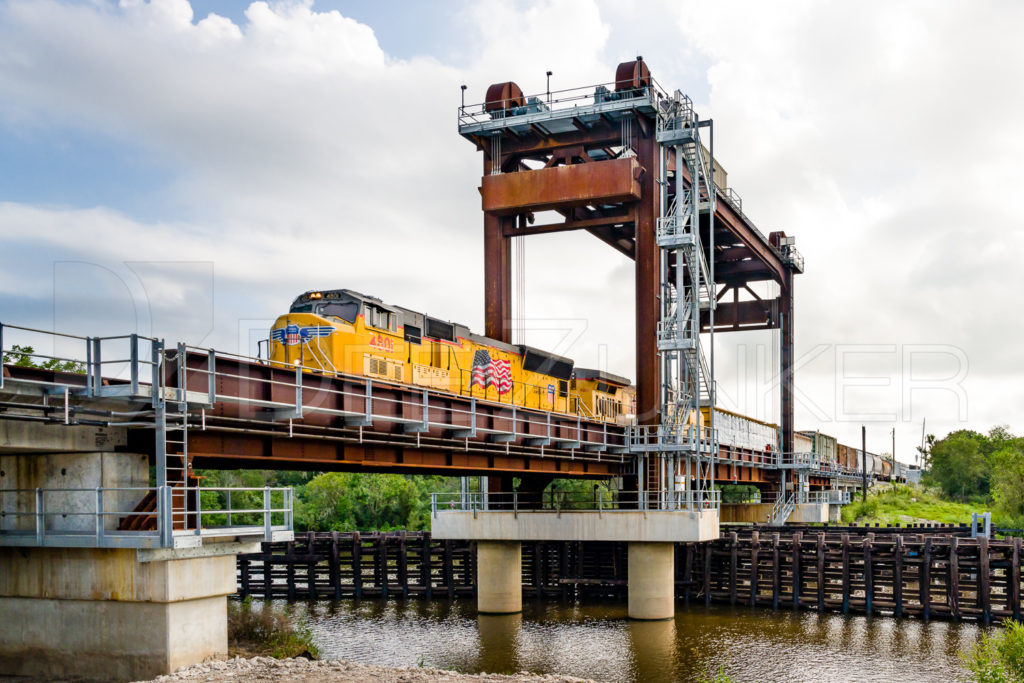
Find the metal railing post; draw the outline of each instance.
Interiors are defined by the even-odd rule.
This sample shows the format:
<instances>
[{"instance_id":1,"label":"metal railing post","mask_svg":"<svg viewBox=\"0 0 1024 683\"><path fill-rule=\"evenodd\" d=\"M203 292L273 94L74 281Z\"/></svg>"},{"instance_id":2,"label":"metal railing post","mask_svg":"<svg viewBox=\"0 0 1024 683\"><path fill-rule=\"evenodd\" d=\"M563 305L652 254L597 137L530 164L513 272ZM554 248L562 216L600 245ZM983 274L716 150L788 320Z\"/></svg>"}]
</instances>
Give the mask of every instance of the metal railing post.
<instances>
[{"instance_id":1,"label":"metal railing post","mask_svg":"<svg viewBox=\"0 0 1024 683\"><path fill-rule=\"evenodd\" d=\"M130 366L131 388L130 390L133 397L138 395L139 387L139 367L138 344L138 335L134 333L130 335L130 347L129 358Z\"/></svg>"},{"instance_id":2,"label":"metal railing post","mask_svg":"<svg viewBox=\"0 0 1024 683\"><path fill-rule=\"evenodd\" d=\"M202 511L201 487L197 486L194 489L196 496L196 512L195 535L200 537L203 524ZM185 507L187 513L187 502ZM187 490L185 494L187 497Z\"/></svg>"},{"instance_id":3,"label":"metal railing post","mask_svg":"<svg viewBox=\"0 0 1024 683\"><path fill-rule=\"evenodd\" d=\"M183 403L187 403L187 367L186 363L187 351L187 345L180 341L177 345L176 363L177 367L177 386L175 394L178 402Z\"/></svg>"},{"instance_id":4,"label":"metal railing post","mask_svg":"<svg viewBox=\"0 0 1024 683\"><path fill-rule=\"evenodd\" d=\"M3 349L4 351L3 342L3 324L4 323L0 322L0 367L3 363ZM0 389L2 389L4 382L2 368L0 368Z\"/></svg>"},{"instance_id":5,"label":"metal railing post","mask_svg":"<svg viewBox=\"0 0 1024 683\"><path fill-rule=\"evenodd\" d=\"M227 508L226 513L226 523L228 527L232 526L232 506L231 489L228 489L226 493L226 504Z\"/></svg>"},{"instance_id":6,"label":"metal railing post","mask_svg":"<svg viewBox=\"0 0 1024 683\"><path fill-rule=\"evenodd\" d=\"M270 488L265 486L264 491L264 528L265 540L269 542L272 540L272 530L270 508L271 499Z\"/></svg>"},{"instance_id":7,"label":"metal railing post","mask_svg":"<svg viewBox=\"0 0 1024 683\"><path fill-rule=\"evenodd\" d=\"M173 547L174 518L173 499L174 492L172 485L164 485L165 504L164 509L164 530L166 547Z\"/></svg>"},{"instance_id":8,"label":"metal railing post","mask_svg":"<svg viewBox=\"0 0 1024 683\"><path fill-rule=\"evenodd\" d=\"M45 533L45 525L43 509L43 490L40 488L35 488L36 531L36 542L38 546L42 546Z\"/></svg>"},{"instance_id":9,"label":"metal railing post","mask_svg":"<svg viewBox=\"0 0 1024 683\"><path fill-rule=\"evenodd\" d=\"M95 529L97 542L97 547L103 547L104 543L104 521L103 490L100 486L95 489L96 513Z\"/></svg>"},{"instance_id":10,"label":"metal railing post","mask_svg":"<svg viewBox=\"0 0 1024 683\"><path fill-rule=\"evenodd\" d=\"M92 395L96 396L100 395L102 386L102 369L101 346L101 340L98 338L92 338L92 367L90 368L92 375Z\"/></svg>"},{"instance_id":11,"label":"metal railing post","mask_svg":"<svg viewBox=\"0 0 1024 683\"><path fill-rule=\"evenodd\" d=\"M432 518L437 519L437 493L431 493L431 514Z\"/></svg>"},{"instance_id":12,"label":"metal railing post","mask_svg":"<svg viewBox=\"0 0 1024 683\"><path fill-rule=\"evenodd\" d=\"M212 348L208 350L208 402L210 405L214 404L216 397L216 382L215 369L216 359L215 352Z\"/></svg>"},{"instance_id":13,"label":"metal railing post","mask_svg":"<svg viewBox=\"0 0 1024 683\"><path fill-rule=\"evenodd\" d=\"M164 398L162 388L163 384L162 371L162 344L155 340L151 342L152 350L151 354L152 358L152 376L151 381L152 405L155 409L162 403ZM97 347L96 358L97 365L99 362L99 351Z\"/></svg>"},{"instance_id":14,"label":"metal railing post","mask_svg":"<svg viewBox=\"0 0 1024 683\"><path fill-rule=\"evenodd\" d=\"M372 404L373 402L372 379L366 379L366 393L364 406L365 408L365 419L372 421L372 413L373 409Z\"/></svg>"}]
</instances>

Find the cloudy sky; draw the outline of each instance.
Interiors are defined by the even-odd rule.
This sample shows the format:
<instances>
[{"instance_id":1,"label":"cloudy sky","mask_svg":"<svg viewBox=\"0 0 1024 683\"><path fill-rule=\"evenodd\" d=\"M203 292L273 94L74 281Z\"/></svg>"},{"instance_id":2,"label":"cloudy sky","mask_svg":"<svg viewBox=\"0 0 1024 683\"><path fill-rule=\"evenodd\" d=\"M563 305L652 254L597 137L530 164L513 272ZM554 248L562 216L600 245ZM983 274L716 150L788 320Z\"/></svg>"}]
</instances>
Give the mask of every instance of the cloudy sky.
<instances>
[{"instance_id":1,"label":"cloudy sky","mask_svg":"<svg viewBox=\"0 0 1024 683\"><path fill-rule=\"evenodd\" d=\"M246 353L297 293L313 288L348 287L482 329L482 219L479 208L480 155L455 132L461 83L469 101L480 101L488 84L512 79L529 92L543 92L548 69L555 89L610 81L616 64L642 53L660 84L689 93L703 116L715 119L716 152L747 212L765 233L778 228L796 236L808 268L797 280L797 427L816 428L854 444L866 422L871 450L886 451L895 424L898 458L910 462L925 418L930 433L1003 424L1024 431L1024 366L1019 357L1024 319L1015 298L1024 288L1024 226L1015 202L1024 183L1020 126L1024 76L1024 5L1010 2L631 2L595 0L421 2L82 1L0 0L0 321L85 334L138 332ZM526 245L528 341L632 377L632 264L588 235L532 237ZM717 337L721 404L772 421L778 408L772 381L778 335L762 331Z\"/></svg>"}]
</instances>

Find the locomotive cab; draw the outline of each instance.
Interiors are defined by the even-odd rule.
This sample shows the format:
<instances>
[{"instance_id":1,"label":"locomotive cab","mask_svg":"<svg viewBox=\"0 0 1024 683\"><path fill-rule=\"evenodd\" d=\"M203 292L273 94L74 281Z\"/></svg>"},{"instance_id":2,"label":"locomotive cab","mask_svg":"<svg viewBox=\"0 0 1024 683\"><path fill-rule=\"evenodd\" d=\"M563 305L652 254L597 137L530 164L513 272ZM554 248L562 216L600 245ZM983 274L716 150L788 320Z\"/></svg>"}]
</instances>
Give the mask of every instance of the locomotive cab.
<instances>
[{"instance_id":1,"label":"locomotive cab","mask_svg":"<svg viewBox=\"0 0 1024 683\"><path fill-rule=\"evenodd\" d=\"M582 368L575 368L573 375L573 391L578 397L585 411L597 418L617 423L624 426L634 424L636 420L635 391L629 379L599 370Z\"/></svg>"}]
</instances>

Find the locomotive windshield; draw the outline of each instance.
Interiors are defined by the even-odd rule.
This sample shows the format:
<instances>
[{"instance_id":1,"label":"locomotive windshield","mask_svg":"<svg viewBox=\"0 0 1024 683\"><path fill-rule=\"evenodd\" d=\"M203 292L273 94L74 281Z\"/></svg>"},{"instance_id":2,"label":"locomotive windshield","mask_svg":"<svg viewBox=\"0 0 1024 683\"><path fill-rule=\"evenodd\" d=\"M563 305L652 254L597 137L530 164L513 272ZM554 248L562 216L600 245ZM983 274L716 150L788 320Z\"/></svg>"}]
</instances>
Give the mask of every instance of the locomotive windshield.
<instances>
[{"instance_id":1,"label":"locomotive windshield","mask_svg":"<svg viewBox=\"0 0 1024 683\"><path fill-rule=\"evenodd\" d=\"M327 302L316 304L314 312L319 315L325 317L337 317L349 323L354 323L359 311L360 305L358 302L351 301L347 302Z\"/></svg>"},{"instance_id":2,"label":"locomotive windshield","mask_svg":"<svg viewBox=\"0 0 1024 683\"><path fill-rule=\"evenodd\" d=\"M360 309L360 302L356 301L311 301L293 304L289 312L296 313L311 313L325 317L336 317L350 324L354 323Z\"/></svg>"}]
</instances>

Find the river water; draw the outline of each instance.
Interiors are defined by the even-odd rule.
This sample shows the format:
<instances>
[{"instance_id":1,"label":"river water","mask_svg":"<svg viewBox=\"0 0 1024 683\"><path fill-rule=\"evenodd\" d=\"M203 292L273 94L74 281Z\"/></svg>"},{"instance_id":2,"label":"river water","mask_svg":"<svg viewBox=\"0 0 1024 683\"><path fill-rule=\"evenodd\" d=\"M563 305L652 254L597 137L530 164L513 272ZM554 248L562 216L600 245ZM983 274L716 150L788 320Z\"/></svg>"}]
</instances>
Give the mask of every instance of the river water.
<instances>
[{"instance_id":1,"label":"river water","mask_svg":"<svg viewBox=\"0 0 1024 683\"><path fill-rule=\"evenodd\" d=\"M569 604L553 601L525 601L522 615L501 616L477 615L474 600L412 600L292 603L289 607L298 621L311 629L324 657L390 666L427 666L466 672L513 672L560 673L606 681L686 681L721 670L742 681L952 681L965 675L957 654L977 641L983 629L974 625L833 614L768 610L763 608L679 605L675 619L650 623L627 620L625 603Z\"/></svg>"}]
</instances>

